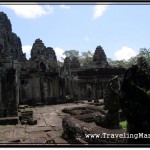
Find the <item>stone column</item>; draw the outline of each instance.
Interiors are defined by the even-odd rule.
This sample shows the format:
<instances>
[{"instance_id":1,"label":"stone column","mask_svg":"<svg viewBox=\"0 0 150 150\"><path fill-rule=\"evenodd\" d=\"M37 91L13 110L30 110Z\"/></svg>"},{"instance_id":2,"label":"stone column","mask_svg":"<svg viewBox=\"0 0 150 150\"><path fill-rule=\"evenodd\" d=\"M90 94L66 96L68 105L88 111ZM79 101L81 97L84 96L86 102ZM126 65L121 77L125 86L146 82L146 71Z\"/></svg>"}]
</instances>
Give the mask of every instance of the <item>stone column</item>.
<instances>
[{"instance_id":1,"label":"stone column","mask_svg":"<svg viewBox=\"0 0 150 150\"><path fill-rule=\"evenodd\" d=\"M63 93L63 101L67 100L66 99L66 85L65 78L63 78L63 91L62 89Z\"/></svg>"},{"instance_id":2,"label":"stone column","mask_svg":"<svg viewBox=\"0 0 150 150\"><path fill-rule=\"evenodd\" d=\"M19 73L17 69L16 71L16 95L17 107L19 107L19 98L20 86Z\"/></svg>"},{"instance_id":3,"label":"stone column","mask_svg":"<svg viewBox=\"0 0 150 150\"><path fill-rule=\"evenodd\" d=\"M94 88L95 98L94 99L94 103L99 103L98 92L98 86L97 79L95 79Z\"/></svg>"},{"instance_id":4,"label":"stone column","mask_svg":"<svg viewBox=\"0 0 150 150\"><path fill-rule=\"evenodd\" d=\"M81 83L79 81L78 88L78 101L81 101L81 90L80 85Z\"/></svg>"}]
</instances>

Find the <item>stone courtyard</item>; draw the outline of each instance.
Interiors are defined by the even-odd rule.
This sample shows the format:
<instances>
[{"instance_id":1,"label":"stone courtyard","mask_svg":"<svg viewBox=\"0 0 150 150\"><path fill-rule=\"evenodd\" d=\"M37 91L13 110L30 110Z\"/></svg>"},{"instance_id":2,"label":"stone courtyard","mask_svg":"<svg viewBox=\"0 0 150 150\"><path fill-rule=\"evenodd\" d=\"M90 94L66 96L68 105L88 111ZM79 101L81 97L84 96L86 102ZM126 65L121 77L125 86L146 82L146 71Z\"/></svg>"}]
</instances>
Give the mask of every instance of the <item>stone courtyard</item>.
<instances>
[{"instance_id":1,"label":"stone courtyard","mask_svg":"<svg viewBox=\"0 0 150 150\"><path fill-rule=\"evenodd\" d=\"M62 118L67 115L69 115L70 114L63 113L62 110L64 108L76 107L77 106L79 107L86 106L86 104L78 103L79 104L72 103L69 103L65 104L53 105L41 106L37 106L32 108L33 112L33 118L36 119L37 119L37 125L23 125L19 124L15 125L8 125L0 126L0 143L3 144L7 143L8 144L14 144L18 143L25 144L68 144L68 142L61 137L63 132L62 123Z\"/></svg>"}]
</instances>

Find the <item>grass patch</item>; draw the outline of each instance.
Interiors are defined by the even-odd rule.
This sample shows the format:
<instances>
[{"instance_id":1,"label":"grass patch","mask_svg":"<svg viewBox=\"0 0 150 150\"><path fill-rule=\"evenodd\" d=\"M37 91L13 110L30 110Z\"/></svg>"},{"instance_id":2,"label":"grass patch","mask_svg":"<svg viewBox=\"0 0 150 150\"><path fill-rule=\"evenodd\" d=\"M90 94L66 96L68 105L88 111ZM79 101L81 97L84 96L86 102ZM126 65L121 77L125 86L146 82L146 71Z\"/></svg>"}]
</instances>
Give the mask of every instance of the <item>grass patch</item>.
<instances>
[{"instance_id":1,"label":"grass patch","mask_svg":"<svg viewBox=\"0 0 150 150\"><path fill-rule=\"evenodd\" d=\"M126 129L127 127L127 121L123 121L119 123L122 129Z\"/></svg>"}]
</instances>

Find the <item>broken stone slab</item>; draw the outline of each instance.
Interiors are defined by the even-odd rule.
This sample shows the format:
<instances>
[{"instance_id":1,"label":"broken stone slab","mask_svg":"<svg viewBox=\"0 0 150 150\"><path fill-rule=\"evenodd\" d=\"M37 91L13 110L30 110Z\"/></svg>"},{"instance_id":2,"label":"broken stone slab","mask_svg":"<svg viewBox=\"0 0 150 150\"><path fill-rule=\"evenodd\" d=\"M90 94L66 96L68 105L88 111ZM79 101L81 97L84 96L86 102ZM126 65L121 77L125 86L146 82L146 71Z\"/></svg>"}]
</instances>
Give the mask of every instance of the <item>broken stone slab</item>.
<instances>
[{"instance_id":1,"label":"broken stone slab","mask_svg":"<svg viewBox=\"0 0 150 150\"><path fill-rule=\"evenodd\" d=\"M69 113L71 115L78 115L83 114L92 113L93 112L92 109L88 109L85 105L84 107L82 106L83 107L78 107L64 108L62 111L62 112L67 113Z\"/></svg>"},{"instance_id":2,"label":"broken stone slab","mask_svg":"<svg viewBox=\"0 0 150 150\"><path fill-rule=\"evenodd\" d=\"M4 138L3 140L9 140L13 139L14 134L14 130L9 130L5 131L3 135L4 135L3 139Z\"/></svg>"},{"instance_id":3,"label":"broken stone slab","mask_svg":"<svg viewBox=\"0 0 150 150\"><path fill-rule=\"evenodd\" d=\"M100 106L104 105L104 102L100 102L98 103L94 103L95 106Z\"/></svg>"},{"instance_id":4,"label":"broken stone slab","mask_svg":"<svg viewBox=\"0 0 150 150\"><path fill-rule=\"evenodd\" d=\"M26 125L27 124L27 120L21 120L20 123L21 121L21 125Z\"/></svg>"},{"instance_id":5,"label":"broken stone slab","mask_svg":"<svg viewBox=\"0 0 150 150\"><path fill-rule=\"evenodd\" d=\"M95 122L95 116L99 115L97 116L102 115L100 112L95 112L93 113L86 114L78 115L74 115L75 118L86 122Z\"/></svg>"},{"instance_id":6,"label":"broken stone slab","mask_svg":"<svg viewBox=\"0 0 150 150\"><path fill-rule=\"evenodd\" d=\"M33 117L33 111L29 109L26 110L26 109L22 111L21 111L19 115L19 119L22 120L28 120Z\"/></svg>"},{"instance_id":7,"label":"broken stone slab","mask_svg":"<svg viewBox=\"0 0 150 150\"><path fill-rule=\"evenodd\" d=\"M104 106L94 106L88 105L87 108L92 110L95 111L101 112L102 114L106 115L107 114L107 110L104 110Z\"/></svg>"},{"instance_id":8,"label":"broken stone slab","mask_svg":"<svg viewBox=\"0 0 150 150\"><path fill-rule=\"evenodd\" d=\"M37 144L45 144L47 141L48 140L44 137L41 137L34 139L34 143Z\"/></svg>"},{"instance_id":9,"label":"broken stone slab","mask_svg":"<svg viewBox=\"0 0 150 150\"><path fill-rule=\"evenodd\" d=\"M0 125L14 125L18 124L18 122L19 118L17 117L3 117L5 118L0 118Z\"/></svg>"},{"instance_id":10,"label":"broken stone slab","mask_svg":"<svg viewBox=\"0 0 150 150\"><path fill-rule=\"evenodd\" d=\"M16 144L21 143L21 139L13 139L7 142L10 144Z\"/></svg>"},{"instance_id":11,"label":"broken stone slab","mask_svg":"<svg viewBox=\"0 0 150 150\"><path fill-rule=\"evenodd\" d=\"M108 134L126 134L126 130L120 129L112 129L114 130L104 128L96 125L95 123L87 123L70 116L71 117L66 117L64 118L62 123L63 125L63 137L65 137L67 139L74 139L79 138L89 143L90 144L111 144L109 143L117 144L121 144L126 143L126 139L120 138L102 138L88 138L86 135L88 134L103 135L103 133Z\"/></svg>"},{"instance_id":12,"label":"broken stone slab","mask_svg":"<svg viewBox=\"0 0 150 150\"><path fill-rule=\"evenodd\" d=\"M14 130L13 139L21 139L27 137L27 133L25 132L25 128L17 128Z\"/></svg>"},{"instance_id":13,"label":"broken stone slab","mask_svg":"<svg viewBox=\"0 0 150 150\"><path fill-rule=\"evenodd\" d=\"M100 99L99 102L100 103L104 103L104 99Z\"/></svg>"},{"instance_id":14,"label":"broken stone slab","mask_svg":"<svg viewBox=\"0 0 150 150\"><path fill-rule=\"evenodd\" d=\"M34 143L34 139L30 138L29 138L27 139L26 139L20 143L28 144L30 144Z\"/></svg>"},{"instance_id":15,"label":"broken stone slab","mask_svg":"<svg viewBox=\"0 0 150 150\"><path fill-rule=\"evenodd\" d=\"M34 113L33 114L33 118L38 119L39 119L43 117L42 114Z\"/></svg>"},{"instance_id":16,"label":"broken stone slab","mask_svg":"<svg viewBox=\"0 0 150 150\"><path fill-rule=\"evenodd\" d=\"M44 118L45 121L47 126L61 126L62 124L62 118L61 118L58 116L52 116L48 118Z\"/></svg>"},{"instance_id":17,"label":"broken stone slab","mask_svg":"<svg viewBox=\"0 0 150 150\"><path fill-rule=\"evenodd\" d=\"M35 126L42 127L47 126L44 120L45 119L38 119L37 121L37 125Z\"/></svg>"},{"instance_id":18,"label":"broken stone slab","mask_svg":"<svg viewBox=\"0 0 150 150\"><path fill-rule=\"evenodd\" d=\"M61 131L50 131L46 133L48 134L47 135L52 139L56 138L57 137L61 137L63 132Z\"/></svg>"},{"instance_id":19,"label":"broken stone slab","mask_svg":"<svg viewBox=\"0 0 150 150\"><path fill-rule=\"evenodd\" d=\"M52 129L52 127L51 126L41 127L33 127L35 126L31 127L33 126L29 127L29 125L26 130L27 133L35 132L46 131L51 131Z\"/></svg>"},{"instance_id":20,"label":"broken stone slab","mask_svg":"<svg viewBox=\"0 0 150 150\"><path fill-rule=\"evenodd\" d=\"M85 104L85 102L83 101L74 101L75 104Z\"/></svg>"},{"instance_id":21,"label":"broken stone slab","mask_svg":"<svg viewBox=\"0 0 150 150\"><path fill-rule=\"evenodd\" d=\"M61 130L62 131L63 130L62 126L55 126L51 128L54 128L52 129L56 131Z\"/></svg>"},{"instance_id":22,"label":"broken stone slab","mask_svg":"<svg viewBox=\"0 0 150 150\"><path fill-rule=\"evenodd\" d=\"M77 104L81 103L81 101L74 101L75 104Z\"/></svg>"},{"instance_id":23,"label":"broken stone slab","mask_svg":"<svg viewBox=\"0 0 150 150\"><path fill-rule=\"evenodd\" d=\"M30 107L27 105L19 105L19 109L25 109Z\"/></svg>"},{"instance_id":24,"label":"broken stone slab","mask_svg":"<svg viewBox=\"0 0 150 150\"><path fill-rule=\"evenodd\" d=\"M29 132L28 134L28 138L35 139L40 137L45 138L48 140L51 139L47 136L47 132L45 131L40 131L36 132Z\"/></svg>"},{"instance_id":25,"label":"broken stone slab","mask_svg":"<svg viewBox=\"0 0 150 150\"><path fill-rule=\"evenodd\" d=\"M81 107L81 109L77 107L75 107L77 108L71 111L70 112L71 115L79 115L86 114L93 113L93 111L89 109L84 108L82 109Z\"/></svg>"},{"instance_id":26,"label":"broken stone slab","mask_svg":"<svg viewBox=\"0 0 150 150\"><path fill-rule=\"evenodd\" d=\"M22 110L21 113L23 115L33 115L33 113L32 109L24 109L26 110Z\"/></svg>"},{"instance_id":27,"label":"broken stone slab","mask_svg":"<svg viewBox=\"0 0 150 150\"><path fill-rule=\"evenodd\" d=\"M37 124L37 120L33 119L34 118L29 118L29 120L27 122L28 125L36 125Z\"/></svg>"}]
</instances>

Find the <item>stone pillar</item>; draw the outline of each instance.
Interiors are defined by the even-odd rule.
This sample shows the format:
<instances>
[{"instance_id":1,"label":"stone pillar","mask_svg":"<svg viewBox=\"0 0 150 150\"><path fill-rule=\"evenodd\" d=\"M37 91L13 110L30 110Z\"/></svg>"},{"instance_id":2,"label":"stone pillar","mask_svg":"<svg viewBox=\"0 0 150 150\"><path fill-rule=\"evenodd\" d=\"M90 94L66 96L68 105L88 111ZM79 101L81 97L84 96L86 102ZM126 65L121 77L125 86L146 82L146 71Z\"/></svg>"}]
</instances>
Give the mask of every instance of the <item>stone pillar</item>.
<instances>
[{"instance_id":1,"label":"stone pillar","mask_svg":"<svg viewBox=\"0 0 150 150\"><path fill-rule=\"evenodd\" d=\"M12 68L10 68L5 71L5 75L3 76L1 82L2 80L1 85L1 99L4 106L3 109L3 117L13 117L18 116L18 101L17 97L18 99L17 91L18 93L17 88L16 78L17 74L16 69Z\"/></svg>"},{"instance_id":2,"label":"stone pillar","mask_svg":"<svg viewBox=\"0 0 150 150\"><path fill-rule=\"evenodd\" d=\"M66 85L65 78L63 78L63 101L67 100L66 99Z\"/></svg>"},{"instance_id":3,"label":"stone pillar","mask_svg":"<svg viewBox=\"0 0 150 150\"><path fill-rule=\"evenodd\" d=\"M18 70L16 70L16 95L17 107L19 107L19 100L20 86L20 82L19 77L20 79L20 74Z\"/></svg>"},{"instance_id":4,"label":"stone pillar","mask_svg":"<svg viewBox=\"0 0 150 150\"><path fill-rule=\"evenodd\" d=\"M32 98L30 99L32 99L34 104L39 103L41 103L42 95L41 93L43 89L41 86L42 81L41 81L40 77L35 75L36 74L33 74L31 80L31 84L30 82L31 86L30 85L32 93L30 94L32 94Z\"/></svg>"},{"instance_id":5,"label":"stone pillar","mask_svg":"<svg viewBox=\"0 0 150 150\"><path fill-rule=\"evenodd\" d=\"M94 88L94 96L95 94L94 99L94 103L99 103L98 90L98 86L97 79L95 79Z\"/></svg>"},{"instance_id":6,"label":"stone pillar","mask_svg":"<svg viewBox=\"0 0 150 150\"><path fill-rule=\"evenodd\" d=\"M48 82L46 78L45 81L43 83L43 95L44 103L47 101L48 97Z\"/></svg>"},{"instance_id":7,"label":"stone pillar","mask_svg":"<svg viewBox=\"0 0 150 150\"><path fill-rule=\"evenodd\" d=\"M81 101L81 87L80 89L81 84L80 86L81 83L79 81L78 88L78 101Z\"/></svg>"}]
</instances>

